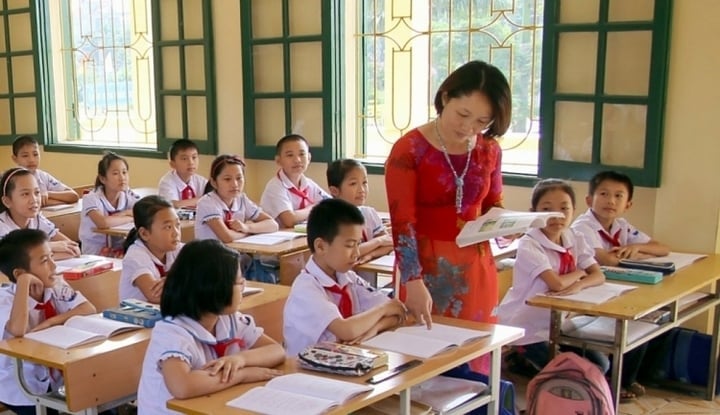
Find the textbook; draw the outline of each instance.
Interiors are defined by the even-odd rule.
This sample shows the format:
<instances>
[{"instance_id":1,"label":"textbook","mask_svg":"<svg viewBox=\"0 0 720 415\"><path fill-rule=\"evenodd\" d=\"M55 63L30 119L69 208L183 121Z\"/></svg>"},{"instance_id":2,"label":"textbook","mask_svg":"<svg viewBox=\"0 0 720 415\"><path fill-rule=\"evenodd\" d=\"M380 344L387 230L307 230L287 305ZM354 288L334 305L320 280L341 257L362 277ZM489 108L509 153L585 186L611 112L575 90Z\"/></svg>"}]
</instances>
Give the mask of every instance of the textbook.
<instances>
[{"instance_id":1,"label":"textbook","mask_svg":"<svg viewBox=\"0 0 720 415\"><path fill-rule=\"evenodd\" d=\"M300 366L305 369L337 374L355 376L361 376L376 368L387 365L388 361L388 354L382 351L376 351L354 346L328 342L322 342L306 348L298 354L298 362Z\"/></svg>"},{"instance_id":2,"label":"textbook","mask_svg":"<svg viewBox=\"0 0 720 415\"><path fill-rule=\"evenodd\" d=\"M560 299L570 300L595 304L601 304L615 297L622 295L623 293L637 288L638 286L605 282L603 284L586 288L576 293L564 296L553 295L546 293L541 293L537 295L554 297Z\"/></svg>"},{"instance_id":3,"label":"textbook","mask_svg":"<svg viewBox=\"0 0 720 415\"><path fill-rule=\"evenodd\" d=\"M559 212L522 212L514 211L493 207L487 213L472 221L466 223L456 238L456 244L460 247L464 247L494 238L526 232L532 228L540 228L546 226L547 220L553 217L560 218L564 218L563 214Z\"/></svg>"},{"instance_id":4,"label":"textbook","mask_svg":"<svg viewBox=\"0 0 720 415\"><path fill-rule=\"evenodd\" d=\"M386 331L364 342L363 344L381 350L387 350L424 358L428 358L451 349L480 339L489 336L489 332L468 329L435 323L433 323L431 330L427 330L425 325L408 326L399 328L393 331Z\"/></svg>"},{"instance_id":5,"label":"textbook","mask_svg":"<svg viewBox=\"0 0 720 415\"><path fill-rule=\"evenodd\" d=\"M71 258L59 261L57 261L57 267L56 272L63 275L66 280L75 280L100 274L106 271L113 269L114 265L113 261L105 257L93 255L82 255L76 258Z\"/></svg>"},{"instance_id":6,"label":"textbook","mask_svg":"<svg viewBox=\"0 0 720 415\"><path fill-rule=\"evenodd\" d=\"M234 242L261 245L273 245L292 240L293 239L306 236L304 234L292 231L276 231L276 232L257 234L245 237L234 241Z\"/></svg>"},{"instance_id":7,"label":"textbook","mask_svg":"<svg viewBox=\"0 0 720 415\"><path fill-rule=\"evenodd\" d=\"M74 316L70 318L62 325L53 326L49 328L35 332L27 333L24 338L36 341L60 348L67 349L100 340L108 339L114 335L129 331L143 328L140 326L111 320L103 318L101 314L94 314L96 315Z\"/></svg>"},{"instance_id":8,"label":"textbook","mask_svg":"<svg viewBox=\"0 0 720 415\"><path fill-rule=\"evenodd\" d=\"M269 381L263 386L251 389L235 399L227 402L228 406L248 411L252 411L266 415L315 415L324 413L336 406L340 405L358 395L372 390L372 386L342 381L323 377L300 373L295 373L277 377Z\"/></svg>"}]
</instances>

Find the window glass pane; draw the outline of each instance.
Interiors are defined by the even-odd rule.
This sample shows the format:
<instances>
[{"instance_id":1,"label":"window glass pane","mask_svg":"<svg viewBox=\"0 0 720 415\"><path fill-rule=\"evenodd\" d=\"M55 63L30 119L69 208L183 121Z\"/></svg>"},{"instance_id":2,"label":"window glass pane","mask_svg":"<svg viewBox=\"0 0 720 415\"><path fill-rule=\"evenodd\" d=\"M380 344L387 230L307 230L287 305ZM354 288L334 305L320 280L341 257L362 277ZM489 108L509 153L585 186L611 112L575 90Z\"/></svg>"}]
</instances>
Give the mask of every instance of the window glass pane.
<instances>
[{"instance_id":1,"label":"window glass pane","mask_svg":"<svg viewBox=\"0 0 720 415\"><path fill-rule=\"evenodd\" d=\"M0 58L0 94L6 94L9 92L7 64L7 58Z\"/></svg>"},{"instance_id":2,"label":"window glass pane","mask_svg":"<svg viewBox=\"0 0 720 415\"><path fill-rule=\"evenodd\" d=\"M560 0L559 7L560 10L559 23L595 23L599 21L599 6L600 0Z\"/></svg>"},{"instance_id":3,"label":"window glass pane","mask_svg":"<svg viewBox=\"0 0 720 415\"><path fill-rule=\"evenodd\" d=\"M292 121L292 131L301 134L309 141L310 147L323 147L323 141L322 126L323 120L322 113L322 99L318 98L309 98L307 99L295 99L291 100Z\"/></svg>"},{"instance_id":4,"label":"window glass pane","mask_svg":"<svg viewBox=\"0 0 720 415\"><path fill-rule=\"evenodd\" d=\"M627 32L610 32L607 36L607 49L605 75L605 90L606 94L648 96L652 43L652 31L629 31Z\"/></svg>"},{"instance_id":5,"label":"window glass pane","mask_svg":"<svg viewBox=\"0 0 720 415\"><path fill-rule=\"evenodd\" d=\"M23 51L28 51L32 50L32 32L30 20L30 15L27 13L21 13L17 14L8 15L8 21L10 37L10 51L14 52Z\"/></svg>"},{"instance_id":6,"label":"window glass pane","mask_svg":"<svg viewBox=\"0 0 720 415\"><path fill-rule=\"evenodd\" d=\"M184 50L185 52L186 89L191 90L205 90L206 87L205 82L204 53L204 46L200 45L195 46L186 46Z\"/></svg>"},{"instance_id":7,"label":"window glass pane","mask_svg":"<svg viewBox=\"0 0 720 415\"><path fill-rule=\"evenodd\" d=\"M207 117L206 98L197 96L188 96L187 99L188 123L188 134L190 139L205 141L207 140Z\"/></svg>"},{"instance_id":8,"label":"window glass pane","mask_svg":"<svg viewBox=\"0 0 720 415\"><path fill-rule=\"evenodd\" d=\"M160 0L159 4L160 16L160 23L161 29L160 38L164 40L177 40L180 38L178 28L178 10L177 6L178 4L177 0Z\"/></svg>"},{"instance_id":9,"label":"window glass pane","mask_svg":"<svg viewBox=\"0 0 720 415\"><path fill-rule=\"evenodd\" d=\"M284 92L284 73L283 44L274 44L272 45L260 45L253 47L253 62L254 84L255 92Z\"/></svg>"},{"instance_id":10,"label":"window glass pane","mask_svg":"<svg viewBox=\"0 0 720 415\"><path fill-rule=\"evenodd\" d=\"M608 20L611 22L620 21L652 21L654 16L654 6L655 0L634 0L630 1L624 0L609 0Z\"/></svg>"},{"instance_id":11,"label":"window glass pane","mask_svg":"<svg viewBox=\"0 0 720 415\"><path fill-rule=\"evenodd\" d=\"M35 81L34 76L35 76L33 56L29 55L27 56L17 56L12 58L13 89L15 93L31 93L35 91Z\"/></svg>"},{"instance_id":12,"label":"window glass pane","mask_svg":"<svg viewBox=\"0 0 720 415\"><path fill-rule=\"evenodd\" d=\"M253 0L251 4L252 12L252 36L257 39L261 38L278 37L282 37L282 0Z\"/></svg>"},{"instance_id":13,"label":"window glass pane","mask_svg":"<svg viewBox=\"0 0 720 415\"><path fill-rule=\"evenodd\" d=\"M37 114L36 99L33 97L28 97L26 98L15 98L14 101L15 119L16 125L16 132L18 135L23 134L37 134Z\"/></svg>"},{"instance_id":14,"label":"window glass pane","mask_svg":"<svg viewBox=\"0 0 720 415\"><path fill-rule=\"evenodd\" d=\"M203 19L202 0L183 0L183 39L203 39Z\"/></svg>"},{"instance_id":15,"label":"window glass pane","mask_svg":"<svg viewBox=\"0 0 720 415\"><path fill-rule=\"evenodd\" d=\"M0 98L0 134L7 135L12 134L11 127L10 104L10 100L6 99Z\"/></svg>"},{"instance_id":16,"label":"window glass pane","mask_svg":"<svg viewBox=\"0 0 720 415\"><path fill-rule=\"evenodd\" d=\"M178 90L182 88L181 84L180 61L180 48L175 46L166 46L161 48L162 62L163 62L162 71L162 75L163 89Z\"/></svg>"},{"instance_id":17,"label":"window glass pane","mask_svg":"<svg viewBox=\"0 0 720 415\"><path fill-rule=\"evenodd\" d=\"M594 32L573 32L569 33L560 33L558 40L558 48L556 80L557 93L584 93L591 94L595 92L595 88L597 65L597 49L598 43L597 39L598 35Z\"/></svg>"},{"instance_id":18,"label":"window glass pane","mask_svg":"<svg viewBox=\"0 0 720 415\"><path fill-rule=\"evenodd\" d=\"M556 103L555 108L554 144L553 159L557 160L581 162L591 162L592 158L593 127L594 111L594 104L590 103L562 101Z\"/></svg>"},{"instance_id":19,"label":"window glass pane","mask_svg":"<svg viewBox=\"0 0 720 415\"><path fill-rule=\"evenodd\" d=\"M184 137L183 131L182 98L178 96L166 96L163 98L164 106L164 120L165 136L169 138L180 138Z\"/></svg>"},{"instance_id":20,"label":"window glass pane","mask_svg":"<svg viewBox=\"0 0 720 415\"><path fill-rule=\"evenodd\" d=\"M643 105L615 104L603 104L603 111L601 154L601 164L642 168L644 164L646 128L647 120L647 107Z\"/></svg>"},{"instance_id":21,"label":"window glass pane","mask_svg":"<svg viewBox=\"0 0 720 415\"><path fill-rule=\"evenodd\" d=\"M0 53L6 52L6 46L5 27L5 20L2 15L1 17L0 15ZM2 7L0 4L0 8Z\"/></svg>"},{"instance_id":22,"label":"window glass pane","mask_svg":"<svg viewBox=\"0 0 720 415\"><path fill-rule=\"evenodd\" d=\"M275 146L278 139L286 134L285 123L285 103L284 99L257 99L255 102L255 125L256 127L254 141L256 145Z\"/></svg>"},{"instance_id":23,"label":"window glass pane","mask_svg":"<svg viewBox=\"0 0 720 415\"><path fill-rule=\"evenodd\" d=\"M322 15L321 4L321 0L288 0L289 14L289 32L290 36L312 35L318 35L322 33L322 24L321 19Z\"/></svg>"},{"instance_id":24,"label":"window glass pane","mask_svg":"<svg viewBox=\"0 0 720 415\"><path fill-rule=\"evenodd\" d=\"M27 8L29 7L29 0L7 0L8 10Z\"/></svg>"},{"instance_id":25,"label":"window glass pane","mask_svg":"<svg viewBox=\"0 0 720 415\"><path fill-rule=\"evenodd\" d=\"M290 68L291 86L290 90L294 92L305 91L314 91L318 92L322 90L322 46L320 42L297 42L290 45L290 59L291 63Z\"/></svg>"}]
</instances>

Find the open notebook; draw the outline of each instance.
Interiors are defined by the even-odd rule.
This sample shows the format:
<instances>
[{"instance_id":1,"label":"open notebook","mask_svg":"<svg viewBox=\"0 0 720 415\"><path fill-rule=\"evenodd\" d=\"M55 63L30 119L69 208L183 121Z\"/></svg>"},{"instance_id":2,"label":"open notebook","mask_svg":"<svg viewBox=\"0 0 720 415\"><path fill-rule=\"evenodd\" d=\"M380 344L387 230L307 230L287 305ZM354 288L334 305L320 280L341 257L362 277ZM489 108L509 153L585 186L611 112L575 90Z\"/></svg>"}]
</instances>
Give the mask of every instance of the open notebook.
<instances>
[{"instance_id":1,"label":"open notebook","mask_svg":"<svg viewBox=\"0 0 720 415\"><path fill-rule=\"evenodd\" d=\"M371 386L300 373L293 373L272 379L264 386L254 388L227 403L228 406L267 415L314 415L321 414L337 406L362 393L372 390Z\"/></svg>"},{"instance_id":2,"label":"open notebook","mask_svg":"<svg viewBox=\"0 0 720 415\"><path fill-rule=\"evenodd\" d=\"M74 316L70 318L62 325L53 326L49 328L35 332L27 333L24 337L29 339L65 349L67 349L100 340L106 339L120 333L132 330L136 330L142 328L141 326L112 320L103 318L102 314L94 314L96 315L78 316Z\"/></svg>"},{"instance_id":3,"label":"open notebook","mask_svg":"<svg viewBox=\"0 0 720 415\"><path fill-rule=\"evenodd\" d=\"M468 329L434 323L431 330L427 330L426 326L411 326L399 328L393 331L386 331L364 342L364 345L383 350L387 350L424 358L428 358L445 351L480 339L491 334L488 332Z\"/></svg>"},{"instance_id":4,"label":"open notebook","mask_svg":"<svg viewBox=\"0 0 720 415\"><path fill-rule=\"evenodd\" d=\"M556 298L596 304L600 304L605 302L626 292L637 288L637 286L632 285L620 284L605 282L604 284L586 288L574 294L563 296L556 296ZM549 295L545 293L541 293L540 295Z\"/></svg>"}]
</instances>

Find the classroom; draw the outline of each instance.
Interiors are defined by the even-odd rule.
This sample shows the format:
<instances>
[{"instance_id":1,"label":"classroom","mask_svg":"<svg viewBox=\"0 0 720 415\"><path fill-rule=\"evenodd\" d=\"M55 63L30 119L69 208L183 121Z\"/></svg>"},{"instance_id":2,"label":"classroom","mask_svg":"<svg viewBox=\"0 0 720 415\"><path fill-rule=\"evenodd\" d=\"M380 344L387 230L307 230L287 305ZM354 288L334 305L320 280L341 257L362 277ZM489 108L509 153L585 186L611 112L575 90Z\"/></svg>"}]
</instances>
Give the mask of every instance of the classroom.
<instances>
[{"instance_id":1,"label":"classroom","mask_svg":"<svg viewBox=\"0 0 720 415\"><path fill-rule=\"evenodd\" d=\"M201 143L199 173L205 176L216 154L237 154L246 162L245 193L258 202L267 181L276 174L277 166L272 159L276 139L294 130L308 137L313 159L305 175L324 185L326 167L333 156L362 159L366 152L358 125L363 119L358 110L360 69L356 48L358 35L351 27L341 33L317 32L323 18L357 27L358 10L347 2L332 0L307 1L311 6L290 0L157 2L171 10L163 14L163 24L182 17L184 6L186 23L202 41L183 39L168 25L162 26L163 73L154 77L164 116L157 124L157 140L131 149L120 144L86 146L74 144L63 130L71 130L63 119L64 97L39 81L46 75L36 69L40 60L62 61L60 54L41 58L37 47L48 40L34 35L35 0L3 1L0 10L0 171L13 167L11 144L16 136L26 134L36 137L42 144L42 168L72 187L92 184L100 153L108 147L127 158L132 187L157 187L157 180L169 170L165 150L176 138L188 138ZM623 143L614 139L616 154L626 152L632 158L645 158L646 165L633 166L633 178L652 185L638 185L626 218L638 228L669 245L674 252L720 253L720 189L711 178L720 176L720 145L713 132L719 115L720 81L715 72L720 65L720 44L714 29L720 14L720 2L713 0L636 0L646 7L666 7L670 22L665 70L664 106L658 117L657 151L647 151L644 142ZM539 175L504 174L503 205L512 210L528 211L531 188ZM380 211L388 211L382 160L367 169L370 191L368 204ZM570 180L578 196L577 214L583 212L589 170L600 166L565 165L563 178ZM283 36L283 30L296 31L311 43L283 51L281 42L262 41L263 37ZM565 1L553 2L573 4L578 14L589 13L621 0ZM708 313L689 322L688 326L708 333L715 323ZM344 100L341 114L322 101L330 100L332 91ZM343 45L338 56L322 52L323 45ZM562 136L557 126L565 126L575 134L585 130L570 124L555 123L555 135ZM382 2L399 14L406 11L399 2ZM540 154L552 147L540 146L538 164L554 156ZM500 8L521 1L486 1ZM324 77L323 64L341 65ZM266 92L278 83L286 88L282 93ZM255 69L246 61L254 53L265 60L255 59ZM53 114L46 105L49 99L58 100ZM317 92L318 84L333 83L333 88ZM343 85L332 77L344 72ZM412 126L422 121L408 114ZM380 2L362 1L370 9ZM48 32L61 30L48 23ZM58 10L46 10L47 15L62 13Z\"/></svg>"}]
</instances>

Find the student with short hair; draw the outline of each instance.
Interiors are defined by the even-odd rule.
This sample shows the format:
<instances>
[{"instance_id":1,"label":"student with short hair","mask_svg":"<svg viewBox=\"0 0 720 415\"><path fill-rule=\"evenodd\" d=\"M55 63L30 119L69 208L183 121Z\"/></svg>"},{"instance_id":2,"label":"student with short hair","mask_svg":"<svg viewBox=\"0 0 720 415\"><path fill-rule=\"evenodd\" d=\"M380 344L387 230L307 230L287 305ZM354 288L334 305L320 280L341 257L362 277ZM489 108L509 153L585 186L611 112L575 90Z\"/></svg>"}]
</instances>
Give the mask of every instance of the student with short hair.
<instances>
[{"instance_id":1,"label":"student with short hair","mask_svg":"<svg viewBox=\"0 0 720 415\"><path fill-rule=\"evenodd\" d=\"M208 180L197 173L199 162L199 150L196 144L192 141L188 139L178 139L172 144L168 153L171 170L164 175L160 180L158 186L158 191L159 195L172 202L173 206L177 208L186 207L195 207L199 199L202 195Z\"/></svg>"},{"instance_id":2,"label":"student with short hair","mask_svg":"<svg viewBox=\"0 0 720 415\"><path fill-rule=\"evenodd\" d=\"M129 233L124 244L124 252L123 263L119 287L119 300L137 299L159 304L167 272L171 267L183 245L180 240L181 232L179 219L171 203L162 197L155 195L150 195L142 198L133 207L134 227Z\"/></svg>"},{"instance_id":3,"label":"student with short hair","mask_svg":"<svg viewBox=\"0 0 720 415\"><path fill-rule=\"evenodd\" d=\"M278 222L281 228L290 228L299 223L306 221L312 207L320 201L330 197L318 184L304 174L307 169L311 159L308 141L302 136L298 134L290 134L281 138L276 145L275 163L280 167L273 178L268 181L261 198L260 204L267 213Z\"/></svg>"},{"instance_id":4,"label":"student with short hair","mask_svg":"<svg viewBox=\"0 0 720 415\"><path fill-rule=\"evenodd\" d=\"M632 207L632 201L634 186L629 176L615 171L602 171L593 176L589 182L589 190L586 199L588 210L577 218L572 225L573 229L583 234L590 245L595 251L595 256L601 265L617 266L620 259L644 259L657 256L663 256L669 254L669 248L632 226L622 215Z\"/></svg>"},{"instance_id":5,"label":"student with short hair","mask_svg":"<svg viewBox=\"0 0 720 415\"><path fill-rule=\"evenodd\" d=\"M362 214L356 207L340 199L327 199L318 203L310 212L307 227L308 244L312 254L300 275L294 281L284 309L283 321L285 345L289 356L295 356L306 347L324 341L359 343L385 330L396 327L405 321L406 309L400 301L388 297L370 286L352 270L358 259L364 221Z\"/></svg>"},{"instance_id":6,"label":"student with short hair","mask_svg":"<svg viewBox=\"0 0 720 415\"><path fill-rule=\"evenodd\" d=\"M133 206L140 197L130 189L129 167L126 159L113 152L107 151L98 163L97 176L95 182L95 190L83 196L83 207L80 218L79 236L81 243L82 253L117 257L121 257L123 253L122 246L124 238L120 237L108 236L94 232L94 228L105 229L133 222Z\"/></svg>"},{"instance_id":7,"label":"student with short hair","mask_svg":"<svg viewBox=\"0 0 720 415\"><path fill-rule=\"evenodd\" d=\"M40 153L39 144L35 138L27 135L23 135L16 138L13 143L12 148L12 159L17 165L30 171L35 177L39 185L41 197L41 206L49 206L53 205L74 203L78 201L79 197L77 193L71 188L61 182L44 170L39 169L40 159Z\"/></svg>"},{"instance_id":8,"label":"student with short hair","mask_svg":"<svg viewBox=\"0 0 720 415\"><path fill-rule=\"evenodd\" d=\"M167 276L161 299L161 312L164 319L156 323L145 355L138 392L138 413L152 415L176 413L167 409L167 401L174 398L186 399L219 391L240 383L261 382L282 374L279 370L269 369L282 363L285 358L283 347L263 333L263 329L256 326L253 318L237 311L241 301L245 281L239 268L239 254L213 239L191 241L183 247Z\"/></svg>"},{"instance_id":9,"label":"student with short hair","mask_svg":"<svg viewBox=\"0 0 720 415\"><path fill-rule=\"evenodd\" d=\"M63 324L70 316L94 314L95 308L86 298L66 284L62 278L56 275L56 267L46 233L36 229L19 229L9 233L0 240L0 269L12 283L0 285L0 323L4 339L22 337L27 333ZM35 414L35 404L22 391L16 379L14 358L0 354L0 401L13 412L20 415ZM62 373L34 363L24 362L23 371L25 381L31 392L41 394L57 389L62 383Z\"/></svg>"}]
</instances>

